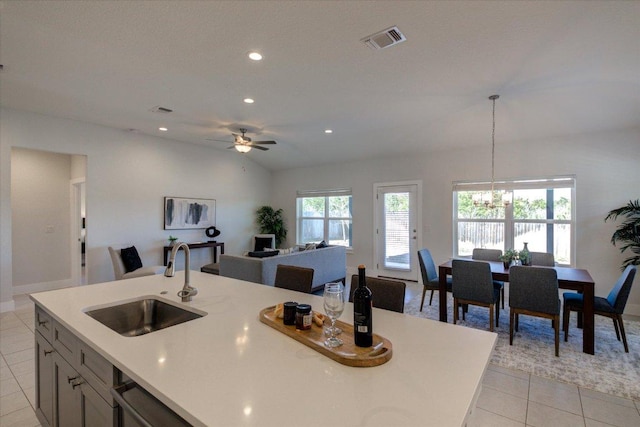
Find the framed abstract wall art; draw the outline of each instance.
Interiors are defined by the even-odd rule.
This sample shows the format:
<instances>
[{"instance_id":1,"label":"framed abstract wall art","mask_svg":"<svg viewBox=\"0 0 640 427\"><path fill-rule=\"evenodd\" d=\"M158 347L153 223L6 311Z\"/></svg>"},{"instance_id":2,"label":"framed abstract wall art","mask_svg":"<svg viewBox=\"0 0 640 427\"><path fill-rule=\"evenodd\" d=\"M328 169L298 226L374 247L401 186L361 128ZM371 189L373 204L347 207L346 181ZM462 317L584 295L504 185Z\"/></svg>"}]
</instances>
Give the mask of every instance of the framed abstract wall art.
<instances>
[{"instance_id":1,"label":"framed abstract wall art","mask_svg":"<svg viewBox=\"0 0 640 427\"><path fill-rule=\"evenodd\" d=\"M216 203L214 199L184 198L176 197L164 197L164 230L183 229L204 229L215 225Z\"/></svg>"}]
</instances>

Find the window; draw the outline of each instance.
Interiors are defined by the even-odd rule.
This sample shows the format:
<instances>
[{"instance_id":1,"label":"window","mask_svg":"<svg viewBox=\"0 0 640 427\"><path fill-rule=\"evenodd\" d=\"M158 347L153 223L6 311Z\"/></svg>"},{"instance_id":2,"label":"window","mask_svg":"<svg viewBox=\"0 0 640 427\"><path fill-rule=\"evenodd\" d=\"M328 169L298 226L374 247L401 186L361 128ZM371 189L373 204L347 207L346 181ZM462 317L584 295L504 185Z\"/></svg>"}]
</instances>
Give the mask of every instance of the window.
<instances>
[{"instance_id":1,"label":"window","mask_svg":"<svg viewBox=\"0 0 640 427\"><path fill-rule=\"evenodd\" d=\"M350 189L339 189L335 190L298 192L297 203L297 229L296 240L297 244L318 243L323 240L328 244L352 247L352 197Z\"/></svg>"},{"instance_id":2,"label":"window","mask_svg":"<svg viewBox=\"0 0 640 427\"><path fill-rule=\"evenodd\" d=\"M526 242L530 251L553 253L557 264L573 265L575 257L574 245L575 237L575 177L558 177L556 178L495 182L496 207L492 209L486 207L481 203L475 203L484 196L486 200L490 192L490 183L454 183L453 193L454 215L454 255L459 256L469 256L475 247L499 249L503 251L510 248L521 250Z\"/></svg>"}]
</instances>

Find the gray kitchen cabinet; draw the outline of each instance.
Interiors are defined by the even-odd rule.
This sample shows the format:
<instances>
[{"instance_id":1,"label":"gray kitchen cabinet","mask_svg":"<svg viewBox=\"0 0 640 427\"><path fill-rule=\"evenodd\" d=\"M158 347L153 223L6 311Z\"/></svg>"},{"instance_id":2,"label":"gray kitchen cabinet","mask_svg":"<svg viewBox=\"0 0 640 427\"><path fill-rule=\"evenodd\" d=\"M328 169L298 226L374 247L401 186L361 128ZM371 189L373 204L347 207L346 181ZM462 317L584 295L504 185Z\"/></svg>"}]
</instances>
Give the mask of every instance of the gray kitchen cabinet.
<instances>
[{"instance_id":1,"label":"gray kitchen cabinet","mask_svg":"<svg viewBox=\"0 0 640 427\"><path fill-rule=\"evenodd\" d=\"M50 343L43 337L40 331L35 331L35 357L36 379L36 414L40 422L44 425L53 425L53 356L54 350Z\"/></svg>"},{"instance_id":2,"label":"gray kitchen cabinet","mask_svg":"<svg viewBox=\"0 0 640 427\"><path fill-rule=\"evenodd\" d=\"M110 363L36 305L36 332L35 336L36 372L36 413L43 426L58 427L114 427L118 425L117 404L108 391L116 384L120 374Z\"/></svg>"}]
</instances>

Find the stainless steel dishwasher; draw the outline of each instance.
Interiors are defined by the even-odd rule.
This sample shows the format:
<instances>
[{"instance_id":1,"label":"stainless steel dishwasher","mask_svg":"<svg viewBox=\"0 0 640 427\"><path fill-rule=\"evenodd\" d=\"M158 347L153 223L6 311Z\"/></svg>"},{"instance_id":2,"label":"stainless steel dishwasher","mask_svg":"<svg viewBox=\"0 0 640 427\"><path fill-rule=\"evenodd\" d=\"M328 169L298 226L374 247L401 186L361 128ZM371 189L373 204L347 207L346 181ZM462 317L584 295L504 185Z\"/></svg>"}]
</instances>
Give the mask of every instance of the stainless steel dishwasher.
<instances>
[{"instance_id":1,"label":"stainless steel dishwasher","mask_svg":"<svg viewBox=\"0 0 640 427\"><path fill-rule=\"evenodd\" d=\"M122 427L173 427L192 426L190 424L148 392L133 381L127 381L113 388L110 392L119 405L118 414L118 425Z\"/></svg>"}]
</instances>

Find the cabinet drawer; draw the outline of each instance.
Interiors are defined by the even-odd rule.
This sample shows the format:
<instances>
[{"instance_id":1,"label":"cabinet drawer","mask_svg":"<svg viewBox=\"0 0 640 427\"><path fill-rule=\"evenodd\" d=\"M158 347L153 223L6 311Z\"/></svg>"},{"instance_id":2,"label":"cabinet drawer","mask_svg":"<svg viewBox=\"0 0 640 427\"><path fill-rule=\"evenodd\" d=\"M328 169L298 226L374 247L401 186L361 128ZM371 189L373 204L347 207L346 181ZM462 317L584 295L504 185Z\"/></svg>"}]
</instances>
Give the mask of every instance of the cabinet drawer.
<instances>
[{"instance_id":1,"label":"cabinet drawer","mask_svg":"<svg viewBox=\"0 0 640 427\"><path fill-rule=\"evenodd\" d=\"M52 345L63 358L76 370L78 366L78 339L68 330L57 322L55 320L53 324Z\"/></svg>"},{"instance_id":2,"label":"cabinet drawer","mask_svg":"<svg viewBox=\"0 0 640 427\"><path fill-rule=\"evenodd\" d=\"M82 376L96 391L105 400L115 407L116 403L110 393L110 389L118 383L118 379L117 369L108 361L88 346L81 342L79 345L79 372Z\"/></svg>"},{"instance_id":3,"label":"cabinet drawer","mask_svg":"<svg viewBox=\"0 0 640 427\"><path fill-rule=\"evenodd\" d=\"M45 339L50 342L52 341L52 333L53 329L52 320L51 316L42 309L36 305L35 310L35 329L40 332Z\"/></svg>"}]
</instances>

